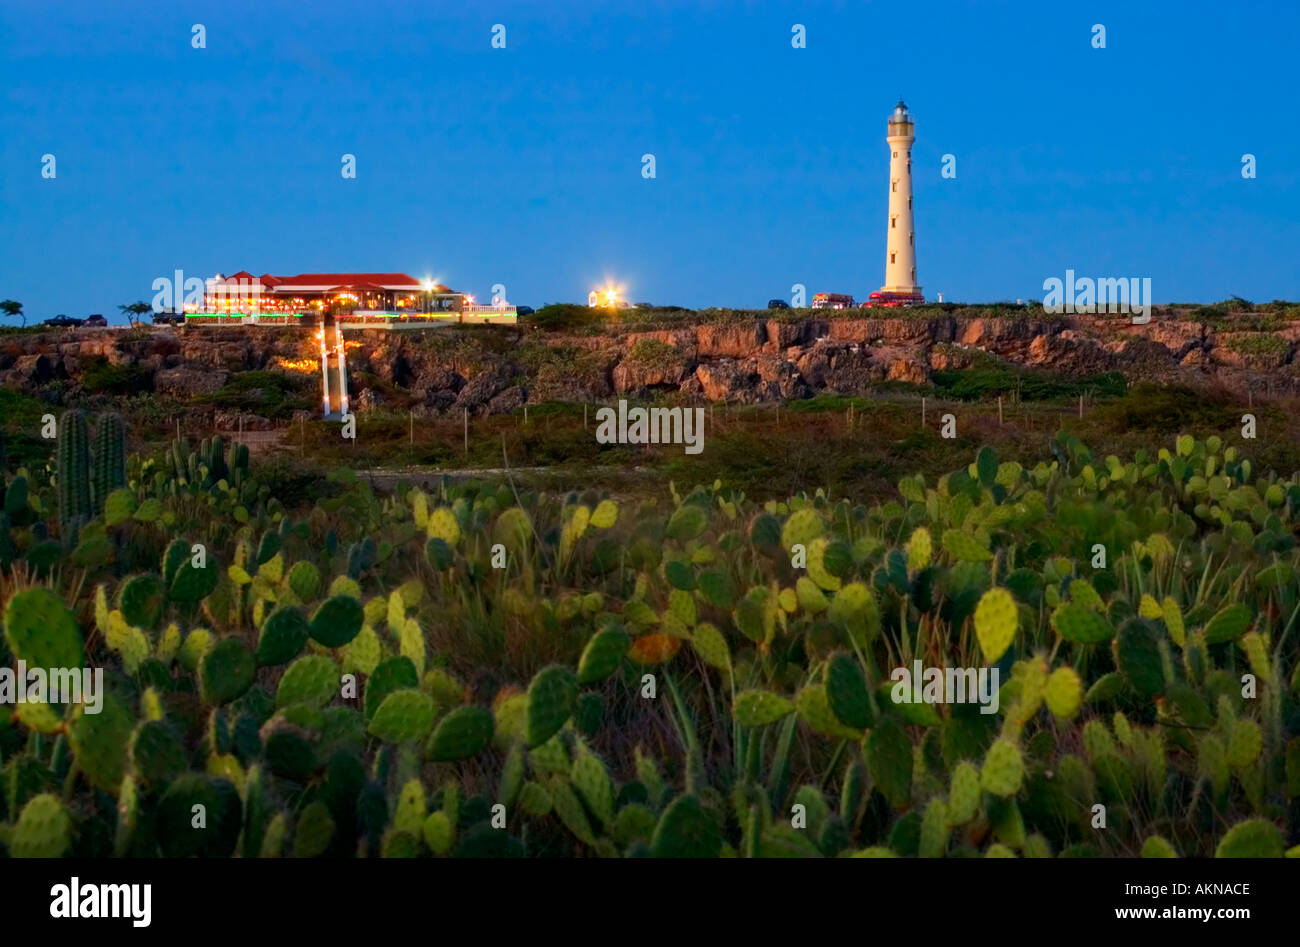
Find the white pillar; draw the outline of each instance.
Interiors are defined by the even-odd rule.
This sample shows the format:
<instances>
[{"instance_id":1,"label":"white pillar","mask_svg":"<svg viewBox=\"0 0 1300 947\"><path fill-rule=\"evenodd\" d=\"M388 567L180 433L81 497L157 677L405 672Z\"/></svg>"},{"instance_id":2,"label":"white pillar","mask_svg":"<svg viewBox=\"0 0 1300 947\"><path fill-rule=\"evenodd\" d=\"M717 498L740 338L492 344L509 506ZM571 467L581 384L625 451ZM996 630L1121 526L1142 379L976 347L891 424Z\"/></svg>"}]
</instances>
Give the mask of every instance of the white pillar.
<instances>
[{"instance_id":1,"label":"white pillar","mask_svg":"<svg viewBox=\"0 0 1300 947\"><path fill-rule=\"evenodd\" d=\"M338 366L341 412L344 416L349 413L349 402L344 339L341 325L336 324L336 347Z\"/></svg>"},{"instance_id":2,"label":"white pillar","mask_svg":"<svg viewBox=\"0 0 1300 947\"><path fill-rule=\"evenodd\" d=\"M323 416L328 417L330 413L330 387L329 378L328 351L324 336L324 329L323 324L319 330L319 355L322 372L323 388Z\"/></svg>"}]
</instances>

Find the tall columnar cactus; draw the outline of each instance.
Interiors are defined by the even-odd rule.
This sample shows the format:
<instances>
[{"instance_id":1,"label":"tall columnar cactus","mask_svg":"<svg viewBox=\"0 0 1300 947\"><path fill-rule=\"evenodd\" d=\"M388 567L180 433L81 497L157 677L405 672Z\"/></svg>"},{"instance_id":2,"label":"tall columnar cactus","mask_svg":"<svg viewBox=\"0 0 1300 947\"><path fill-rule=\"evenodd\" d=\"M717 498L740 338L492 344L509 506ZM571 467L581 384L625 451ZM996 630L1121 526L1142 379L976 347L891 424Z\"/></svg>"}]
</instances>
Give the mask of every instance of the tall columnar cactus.
<instances>
[{"instance_id":1,"label":"tall columnar cactus","mask_svg":"<svg viewBox=\"0 0 1300 947\"><path fill-rule=\"evenodd\" d=\"M226 463L224 442L220 435L214 435L209 443L209 452L204 461L209 469L211 478L215 482L228 478L229 471Z\"/></svg>"},{"instance_id":2,"label":"tall columnar cactus","mask_svg":"<svg viewBox=\"0 0 1300 947\"><path fill-rule=\"evenodd\" d=\"M106 497L115 490L127 486L126 467L125 430L121 417L113 412L101 417L97 431L96 448L93 461L93 489L94 509L96 514L102 513Z\"/></svg>"},{"instance_id":3,"label":"tall columnar cactus","mask_svg":"<svg viewBox=\"0 0 1300 947\"><path fill-rule=\"evenodd\" d=\"M74 541L80 525L89 519L92 514L88 425L84 412L74 409L65 412L58 425L57 450L59 518L64 541Z\"/></svg>"}]
</instances>

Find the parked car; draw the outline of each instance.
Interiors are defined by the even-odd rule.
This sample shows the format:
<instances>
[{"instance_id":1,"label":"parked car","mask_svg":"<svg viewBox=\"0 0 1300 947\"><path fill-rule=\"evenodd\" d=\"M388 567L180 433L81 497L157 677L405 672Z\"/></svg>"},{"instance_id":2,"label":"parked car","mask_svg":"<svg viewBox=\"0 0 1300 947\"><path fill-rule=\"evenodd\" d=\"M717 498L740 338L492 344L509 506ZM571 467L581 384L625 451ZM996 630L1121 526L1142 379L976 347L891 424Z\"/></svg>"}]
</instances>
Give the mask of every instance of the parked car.
<instances>
[{"instance_id":1,"label":"parked car","mask_svg":"<svg viewBox=\"0 0 1300 947\"><path fill-rule=\"evenodd\" d=\"M44 325L60 327L80 327L84 321L64 314L60 314L55 317L45 320Z\"/></svg>"},{"instance_id":2,"label":"parked car","mask_svg":"<svg viewBox=\"0 0 1300 947\"><path fill-rule=\"evenodd\" d=\"M170 311L156 311L151 314L152 323L156 325L173 324L184 324L184 314Z\"/></svg>"},{"instance_id":3,"label":"parked car","mask_svg":"<svg viewBox=\"0 0 1300 947\"><path fill-rule=\"evenodd\" d=\"M767 309L789 309L791 306L782 299L770 299L767 304Z\"/></svg>"},{"instance_id":4,"label":"parked car","mask_svg":"<svg viewBox=\"0 0 1300 947\"><path fill-rule=\"evenodd\" d=\"M92 314L85 320L84 325L87 327L107 327L108 323L106 318L101 314Z\"/></svg>"}]
</instances>

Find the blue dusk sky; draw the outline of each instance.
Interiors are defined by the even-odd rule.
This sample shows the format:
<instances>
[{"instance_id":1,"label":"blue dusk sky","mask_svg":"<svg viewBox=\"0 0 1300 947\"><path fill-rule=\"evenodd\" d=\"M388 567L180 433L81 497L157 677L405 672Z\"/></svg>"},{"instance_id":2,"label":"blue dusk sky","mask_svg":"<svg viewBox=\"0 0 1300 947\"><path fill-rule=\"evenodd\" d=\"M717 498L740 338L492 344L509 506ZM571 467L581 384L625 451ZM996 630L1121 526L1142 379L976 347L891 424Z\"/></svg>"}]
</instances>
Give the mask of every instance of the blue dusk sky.
<instances>
[{"instance_id":1,"label":"blue dusk sky","mask_svg":"<svg viewBox=\"0 0 1300 947\"><path fill-rule=\"evenodd\" d=\"M1155 302L1300 298L1300 140L1295 71L1300 5L1293 2L783 2L345 2L291 0L176 2L9 0L0 8L0 297L23 301L29 319L117 311L118 304L153 299L152 280L173 274L401 271L486 298L498 282L517 305L579 300L607 278L624 285L630 300L689 306L761 307L796 284L863 297L883 282L888 175L885 120L901 94L915 116L914 182L919 280L927 297L972 302L1041 297L1049 276L1150 277ZM341 177L342 155L356 155L356 180ZM204 24L207 48L191 47L192 25ZM806 27L807 48L791 48L793 25ZM1106 48L1092 48L1093 23L1106 26ZM1257 177L1242 178L1243 154L1255 155ZM655 155L656 178L642 177L642 155ZM956 178L941 177L943 155L956 157ZM493 25L505 25L505 49L492 49ZM41 176L45 154L55 156L55 178Z\"/></svg>"}]
</instances>

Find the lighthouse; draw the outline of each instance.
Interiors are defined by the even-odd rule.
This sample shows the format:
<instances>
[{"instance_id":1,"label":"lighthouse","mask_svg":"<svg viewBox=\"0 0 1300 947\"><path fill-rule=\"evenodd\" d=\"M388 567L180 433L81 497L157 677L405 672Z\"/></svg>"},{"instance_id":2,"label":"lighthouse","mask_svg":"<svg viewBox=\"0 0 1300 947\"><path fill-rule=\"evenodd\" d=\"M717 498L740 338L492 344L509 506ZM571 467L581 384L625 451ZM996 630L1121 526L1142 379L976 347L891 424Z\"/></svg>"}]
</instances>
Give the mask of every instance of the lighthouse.
<instances>
[{"instance_id":1,"label":"lighthouse","mask_svg":"<svg viewBox=\"0 0 1300 947\"><path fill-rule=\"evenodd\" d=\"M887 142L890 150L890 185L888 211L885 281L880 294L898 294L921 297L921 288L917 283L911 166L911 148L915 138L913 120L901 98L888 120Z\"/></svg>"}]
</instances>

